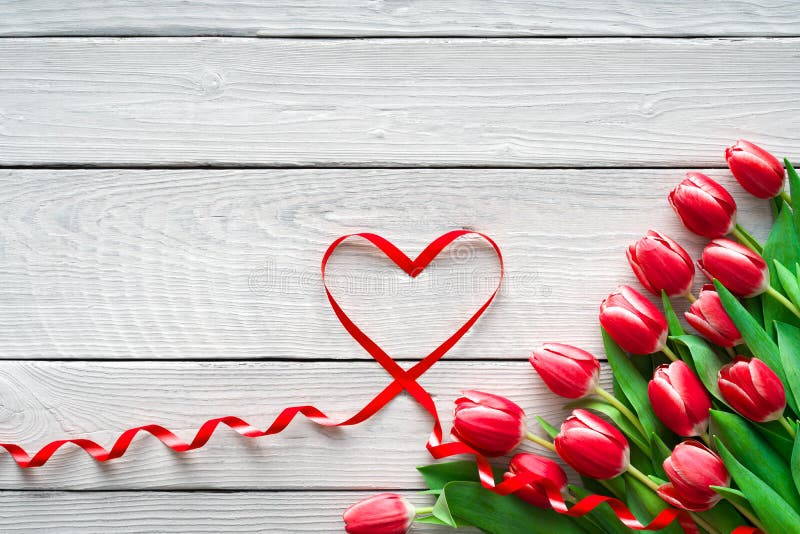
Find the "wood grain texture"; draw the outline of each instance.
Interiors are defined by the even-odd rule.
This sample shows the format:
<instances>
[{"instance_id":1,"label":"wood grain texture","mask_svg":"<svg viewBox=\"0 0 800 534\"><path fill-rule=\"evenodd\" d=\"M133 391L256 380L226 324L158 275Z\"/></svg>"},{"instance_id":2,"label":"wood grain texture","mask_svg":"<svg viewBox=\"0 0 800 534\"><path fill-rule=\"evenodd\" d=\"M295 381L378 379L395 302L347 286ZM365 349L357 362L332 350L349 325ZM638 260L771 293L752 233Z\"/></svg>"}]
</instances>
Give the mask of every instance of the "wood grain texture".
<instances>
[{"instance_id":1,"label":"wood grain texture","mask_svg":"<svg viewBox=\"0 0 800 534\"><path fill-rule=\"evenodd\" d=\"M625 260L625 247L653 227L675 237L697 258L705 241L682 228L666 201L667 192L683 177L682 170L551 170L6 170L0 172L0 266L0 359L248 359L371 358L341 327L324 296L318 266L326 247L339 235L360 230L380 233L414 256L432 239L452 228L468 227L487 233L498 241L507 262L506 284L491 309L446 358L524 358L537 343L559 340L601 352L596 319L598 303L619 283L637 284ZM337 298L355 321L395 358L419 358L449 336L490 293L499 271L487 245L469 240L456 243L414 281L365 244L347 245L330 260L329 281ZM763 238L770 221L767 205L744 194L726 171L706 170L737 195L741 222Z\"/></svg>"},{"instance_id":2,"label":"wood grain texture","mask_svg":"<svg viewBox=\"0 0 800 534\"><path fill-rule=\"evenodd\" d=\"M389 382L388 376L377 364L362 362L228 362L4 362L0 364L0 435L6 440L34 449L52 440L68 437L89 437L109 446L125 428L150 423L162 424L189 440L205 419L235 414L264 429L283 407L312 403L334 418L352 416ZM300 419L277 436L249 440L222 428L203 449L183 454L173 453L150 436L137 437L125 457L100 465L74 446L65 448L44 467L22 470L6 455L0 455L0 489L222 489L237 490L358 489L416 489L424 486L414 467L433 462L425 447L432 425L430 418L410 396L403 394L370 420L353 427L327 430ZM439 362L419 380L435 399L448 432L455 399L467 388L498 392L518 402L530 415L539 414L555 423L564 419L563 401L545 388L525 358L515 362ZM604 371L603 382L608 386L610 376ZM531 429L542 433L531 418Z\"/></svg>"},{"instance_id":3,"label":"wood grain texture","mask_svg":"<svg viewBox=\"0 0 800 534\"><path fill-rule=\"evenodd\" d=\"M245 533L285 532L302 533L326 533L343 531L342 512L351 504L372 494L365 492L257 492L223 493L196 492L186 493L164 492L15 492L0 492L0 520L3 524L3 531L9 533L56 531L62 533L105 534L110 531L122 533L183 533L187 534L228 532ZM414 534L443 534L452 532L451 528L419 524L413 527ZM417 506L429 506L433 502L431 498L403 492ZM459 533L478 534L478 529L459 529Z\"/></svg>"},{"instance_id":4,"label":"wood grain texture","mask_svg":"<svg viewBox=\"0 0 800 534\"><path fill-rule=\"evenodd\" d=\"M641 35L720 36L797 35L800 13L797 4L773 0L703 1L679 0L667 3L632 0L566 2L547 0L492 0L477 2L462 0L444 2L432 0L376 1L371 0L296 2L256 2L240 0L134 0L121 3L81 0L66 4L45 0L2 0L0 4L0 35L25 36L48 35L158 35L301 36L522 36Z\"/></svg>"},{"instance_id":5,"label":"wood grain texture","mask_svg":"<svg viewBox=\"0 0 800 534\"><path fill-rule=\"evenodd\" d=\"M799 39L686 40L682 39L480 39L274 40L195 38L131 39L11 39L0 40L0 165L151 165L464 166L720 166L723 147L740 136L754 139L781 155L798 153L794 127L800 120L800 71L795 66Z\"/></svg>"}]
</instances>

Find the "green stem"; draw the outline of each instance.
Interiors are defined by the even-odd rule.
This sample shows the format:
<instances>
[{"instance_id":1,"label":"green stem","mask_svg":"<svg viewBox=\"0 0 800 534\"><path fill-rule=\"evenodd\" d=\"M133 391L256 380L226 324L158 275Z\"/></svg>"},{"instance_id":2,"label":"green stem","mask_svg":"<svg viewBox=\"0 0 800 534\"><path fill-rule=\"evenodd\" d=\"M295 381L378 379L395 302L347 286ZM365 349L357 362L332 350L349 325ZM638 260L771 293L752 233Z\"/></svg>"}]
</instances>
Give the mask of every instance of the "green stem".
<instances>
[{"instance_id":1,"label":"green stem","mask_svg":"<svg viewBox=\"0 0 800 534\"><path fill-rule=\"evenodd\" d=\"M415 514L418 515L428 515L432 514L434 507L432 506L428 506L430 507L419 507L415 508Z\"/></svg>"},{"instance_id":2,"label":"green stem","mask_svg":"<svg viewBox=\"0 0 800 534\"><path fill-rule=\"evenodd\" d=\"M595 390L595 393L615 408L638 429L647 442L649 440L649 436L639 420L633 412L609 392L598 386Z\"/></svg>"},{"instance_id":3,"label":"green stem","mask_svg":"<svg viewBox=\"0 0 800 534\"><path fill-rule=\"evenodd\" d=\"M792 202L791 196L786 190L782 190L780 194L781 198L791 207L793 207Z\"/></svg>"},{"instance_id":4,"label":"green stem","mask_svg":"<svg viewBox=\"0 0 800 534\"><path fill-rule=\"evenodd\" d=\"M699 437L703 440L703 441L709 448L712 447L710 435L706 432L701 432Z\"/></svg>"},{"instance_id":5,"label":"green stem","mask_svg":"<svg viewBox=\"0 0 800 534\"><path fill-rule=\"evenodd\" d=\"M526 438L531 441L554 452L557 451L553 443L533 434L532 432L527 432Z\"/></svg>"},{"instance_id":6,"label":"green stem","mask_svg":"<svg viewBox=\"0 0 800 534\"><path fill-rule=\"evenodd\" d=\"M711 534L712 533L720 533L720 531L711 524L701 517L696 513L690 511L690 515L695 522L700 526L707 532Z\"/></svg>"},{"instance_id":7,"label":"green stem","mask_svg":"<svg viewBox=\"0 0 800 534\"><path fill-rule=\"evenodd\" d=\"M754 251L759 254L761 254L763 250L763 246L754 239L742 226L737 223L734 227L732 231L733 234L737 239L740 243Z\"/></svg>"},{"instance_id":8,"label":"green stem","mask_svg":"<svg viewBox=\"0 0 800 534\"><path fill-rule=\"evenodd\" d=\"M786 308L793 313L796 317L800 318L800 310L789 300L779 292L772 287L770 285L765 292L774 298L774 299L778 301Z\"/></svg>"},{"instance_id":9,"label":"green stem","mask_svg":"<svg viewBox=\"0 0 800 534\"><path fill-rule=\"evenodd\" d=\"M661 350L670 360L674 362L680 360L680 359L666 344Z\"/></svg>"},{"instance_id":10,"label":"green stem","mask_svg":"<svg viewBox=\"0 0 800 534\"><path fill-rule=\"evenodd\" d=\"M694 303L697 299L690 290L690 291L685 294L685 296L690 303Z\"/></svg>"},{"instance_id":11,"label":"green stem","mask_svg":"<svg viewBox=\"0 0 800 534\"><path fill-rule=\"evenodd\" d=\"M726 347L725 350L732 360L733 359L736 357L736 353L734 349L731 347Z\"/></svg>"},{"instance_id":12,"label":"green stem","mask_svg":"<svg viewBox=\"0 0 800 534\"><path fill-rule=\"evenodd\" d=\"M746 507L730 499L726 499L745 517L757 528L764 532L768 532L766 530L756 515L750 510Z\"/></svg>"},{"instance_id":13,"label":"green stem","mask_svg":"<svg viewBox=\"0 0 800 534\"><path fill-rule=\"evenodd\" d=\"M790 436L793 440L796 438L796 431L786 418L787 417L783 416L778 420L781 424L787 431Z\"/></svg>"},{"instance_id":14,"label":"green stem","mask_svg":"<svg viewBox=\"0 0 800 534\"><path fill-rule=\"evenodd\" d=\"M658 490L658 485L653 481L646 475L631 464L628 467L627 472L639 480L644 484L655 492Z\"/></svg>"}]
</instances>

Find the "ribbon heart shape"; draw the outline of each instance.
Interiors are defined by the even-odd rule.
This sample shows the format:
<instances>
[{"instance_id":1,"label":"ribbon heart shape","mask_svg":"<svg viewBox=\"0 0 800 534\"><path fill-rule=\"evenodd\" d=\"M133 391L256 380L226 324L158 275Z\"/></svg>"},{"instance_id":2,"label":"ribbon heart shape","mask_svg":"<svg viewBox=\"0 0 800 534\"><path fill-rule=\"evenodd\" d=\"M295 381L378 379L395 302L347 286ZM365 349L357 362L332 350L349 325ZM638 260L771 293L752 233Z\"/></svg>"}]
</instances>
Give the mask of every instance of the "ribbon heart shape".
<instances>
[{"instance_id":1,"label":"ribbon heart shape","mask_svg":"<svg viewBox=\"0 0 800 534\"><path fill-rule=\"evenodd\" d=\"M149 433L175 452L186 452L205 446L218 426L225 425L245 437L254 438L277 434L287 427L295 417L299 414L322 426L348 426L357 424L369 418L405 389L433 415L435 422L435 433L440 443L442 435L440 422L432 397L415 381L448 351L469 329L487 309L498 291L503 272L502 257L498 246L489 237L479 233L465 230L455 230L438 237L422 251L416 259L412 260L387 240L375 234L365 233L345 235L334 241L323 256L321 265L323 284L325 279L325 268L332 253L346 239L358 236L372 243L411 277L417 277L444 248L457 238L469 234L478 235L490 243L497 255L500 263L500 274L497 287L485 303L452 335L432 352L407 371L402 368L350 320L325 286L326 294L337 316L347 330L395 379L390 384L356 414L348 419L340 422L329 417L314 406L296 406L283 409L266 430L262 430L235 416L227 416L208 420L201 425L191 442L187 442L163 426L152 424L128 429L120 435L109 450L92 440L82 438L57 440L47 444L31 457L20 445L9 443L0 443L0 447L8 451L21 468L30 468L42 466L63 446L70 444L80 447L98 462L105 462L122 456L127 450L135 436L140 433Z\"/></svg>"}]
</instances>

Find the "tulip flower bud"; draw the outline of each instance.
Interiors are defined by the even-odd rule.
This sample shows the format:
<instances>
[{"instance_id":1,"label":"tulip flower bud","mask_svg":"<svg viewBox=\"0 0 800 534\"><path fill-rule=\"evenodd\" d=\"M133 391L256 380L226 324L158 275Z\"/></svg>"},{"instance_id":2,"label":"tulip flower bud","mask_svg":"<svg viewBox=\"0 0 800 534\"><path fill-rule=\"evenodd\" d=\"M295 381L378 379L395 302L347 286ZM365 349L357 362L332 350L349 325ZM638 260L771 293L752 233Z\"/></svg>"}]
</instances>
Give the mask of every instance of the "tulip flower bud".
<instances>
[{"instance_id":1,"label":"tulip flower bud","mask_svg":"<svg viewBox=\"0 0 800 534\"><path fill-rule=\"evenodd\" d=\"M614 478L627 470L630 463L630 451L628 441L622 433L609 423L588 411L576 408L564 422L555 440L555 446L558 454L565 462L582 475L599 480Z\"/></svg>"},{"instance_id":2,"label":"tulip flower bud","mask_svg":"<svg viewBox=\"0 0 800 534\"><path fill-rule=\"evenodd\" d=\"M698 261L698 265L703 273L711 280L716 279L733 293L743 297L751 297L759 295L769 288L769 271L766 263L762 257L745 246L728 239L715 239L706 246L702 255L702 259Z\"/></svg>"},{"instance_id":3,"label":"tulip flower bud","mask_svg":"<svg viewBox=\"0 0 800 534\"><path fill-rule=\"evenodd\" d=\"M454 438L470 446L482 454L490 457L506 455L513 451L522 441L526 434L525 415L523 410L515 403L503 397L483 392L471 390L463 393L463 397L456 400L455 416L452 432Z\"/></svg>"},{"instance_id":4,"label":"tulip flower bud","mask_svg":"<svg viewBox=\"0 0 800 534\"><path fill-rule=\"evenodd\" d=\"M699 379L685 362L679 360L666 365L662 365L657 368L648 386L648 395L655 414L668 428L677 434L685 437L702 435L707 431L711 404L709 396Z\"/></svg>"},{"instance_id":5,"label":"tulip flower bud","mask_svg":"<svg viewBox=\"0 0 800 534\"><path fill-rule=\"evenodd\" d=\"M702 173L694 172L689 172L681 183L673 189L668 198L674 210L686 228L699 235L711 238L721 237L731 232L735 226L736 212L736 203L728 191L718 183Z\"/></svg>"},{"instance_id":6,"label":"tulip flower bud","mask_svg":"<svg viewBox=\"0 0 800 534\"><path fill-rule=\"evenodd\" d=\"M583 397L594 392L599 382L600 363L592 354L573 346L557 343L548 343L535 350L529 360L549 389L554 393L566 398L575 399Z\"/></svg>"},{"instance_id":7,"label":"tulip flower bud","mask_svg":"<svg viewBox=\"0 0 800 534\"><path fill-rule=\"evenodd\" d=\"M739 413L750 420L761 423L778 419L782 416L786 403L786 396L783 384L777 374L762 361L757 358L748 360L742 357L738 357L720 369L718 376L718 385L721 393L726 402Z\"/></svg>"},{"instance_id":8,"label":"tulip flower bud","mask_svg":"<svg viewBox=\"0 0 800 534\"><path fill-rule=\"evenodd\" d=\"M733 145L725 149L725 157L731 172L742 187L751 194L759 198L766 199L774 197L782 192L784 184L784 170L779 160L767 151L756 145L740 139Z\"/></svg>"},{"instance_id":9,"label":"tulip flower bud","mask_svg":"<svg viewBox=\"0 0 800 534\"><path fill-rule=\"evenodd\" d=\"M688 440L677 445L670 456L662 464L668 478L670 482L659 487L658 492L659 496L670 505L690 511L707 511L722 499L710 486L719 486L726 487L730 485L730 477L721 458L699 442L692 440Z\"/></svg>"},{"instance_id":10,"label":"tulip flower bud","mask_svg":"<svg viewBox=\"0 0 800 534\"><path fill-rule=\"evenodd\" d=\"M415 516L415 507L400 495L391 493L384 493L369 497L349 507L343 514L346 532L352 534L405 534L409 529Z\"/></svg>"},{"instance_id":11,"label":"tulip flower bud","mask_svg":"<svg viewBox=\"0 0 800 534\"><path fill-rule=\"evenodd\" d=\"M567 478L565 472L556 462L544 457L529 453L519 453L512 458L509 467L509 472L504 473L504 479L508 479L520 474L533 473L538 479L527 484L515 492L516 496L534 506L547 509L551 507L545 486L540 480L546 480L555 487L563 494L567 487Z\"/></svg>"},{"instance_id":12,"label":"tulip flower bud","mask_svg":"<svg viewBox=\"0 0 800 534\"><path fill-rule=\"evenodd\" d=\"M691 287L695 271L694 265L690 256L683 248L670 238L653 230L648 230L647 235L629 247L627 251L627 258L634 273L644 287L653 294L660 297L663 289L668 296L686 295Z\"/></svg>"},{"instance_id":13,"label":"tulip flower bud","mask_svg":"<svg viewBox=\"0 0 800 534\"><path fill-rule=\"evenodd\" d=\"M645 297L629 286L621 285L610 295L603 302L600 307L600 323L609 335L619 344L622 349L634 354L648 354L659 351L665 346L667 337L667 322L662 313Z\"/></svg>"},{"instance_id":14,"label":"tulip flower bud","mask_svg":"<svg viewBox=\"0 0 800 534\"><path fill-rule=\"evenodd\" d=\"M722 347L732 347L743 342L742 336L722 305L720 298L713 285L705 284L696 301L690 306L689 311L684 314L686 321L703 336L713 343Z\"/></svg>"}]
</instances>

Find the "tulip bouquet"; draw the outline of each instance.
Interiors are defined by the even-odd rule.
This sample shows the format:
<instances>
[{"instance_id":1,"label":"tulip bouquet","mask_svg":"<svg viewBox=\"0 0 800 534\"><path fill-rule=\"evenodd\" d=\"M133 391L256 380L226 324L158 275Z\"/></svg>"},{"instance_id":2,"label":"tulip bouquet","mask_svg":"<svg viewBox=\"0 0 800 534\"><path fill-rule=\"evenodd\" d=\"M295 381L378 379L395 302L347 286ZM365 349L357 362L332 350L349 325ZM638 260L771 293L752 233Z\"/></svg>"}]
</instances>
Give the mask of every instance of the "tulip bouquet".
<instances>
[{"instance_id":1,"label":"tulip bouquet","mask_svg":"<svg viewBox=\"0 0 800 534\"><path fill-rule=\"evenodd\" d=\"M709 177L693 171L669 194L669 202L686 228L710 240L697 264L708 281L696 296L691 293L696 268L688 253L673 239L653 230L626 250L628 261L644 289L662 300L663 312L632 286L620 286L601 303L599 318L606 356L612 372L612 392L600 386L600 361L579 347L550 342L533 351L530 362L546 386L555 394L569 400L570 415L558 428L538 416L536 420L548 438L529 432L524 410L507 398L486 392L467 391L456 402L452 437L486 457L506 457L527 439L539 446L546 455L521 452L512 457L506 468L493 471L495 485L480 475L475 461L439 463L418 468L437 502L429 508L415 508L400 495L380 494L350 507L344 514L347 533L404 533L414 521L457 527L471 525L489 533L508 534L528 532L611 533L660 529L666 532L744 533L760 531L777 534L800 532L800 439L797 432L800 413L800 178L786 159L791 194L784 191L785 169L769 152L742 140L726 150L725 156L732 174L746 191L771 203L775 220L763 246L736 222L736 205L729 192ZM673 309L672 299L686 298L692 303L681 322ZM581 485L569 485L562 463L580 474ZM498 490L520 476L526 481L509 492Z\"/></svg>"}]
</instances>

